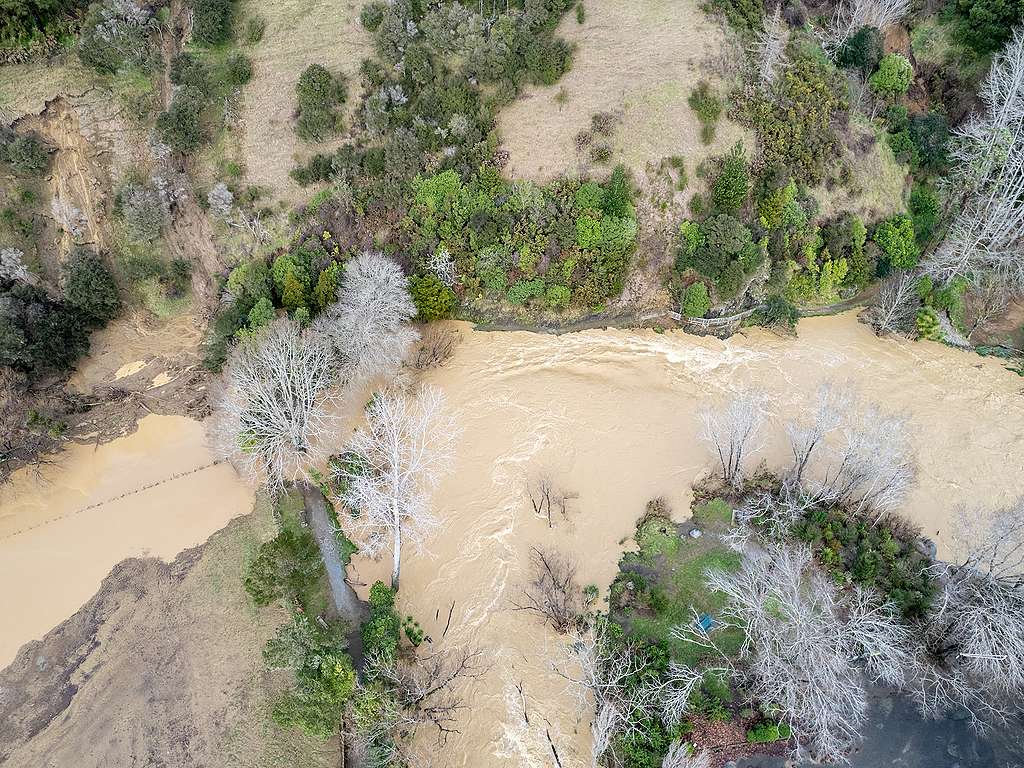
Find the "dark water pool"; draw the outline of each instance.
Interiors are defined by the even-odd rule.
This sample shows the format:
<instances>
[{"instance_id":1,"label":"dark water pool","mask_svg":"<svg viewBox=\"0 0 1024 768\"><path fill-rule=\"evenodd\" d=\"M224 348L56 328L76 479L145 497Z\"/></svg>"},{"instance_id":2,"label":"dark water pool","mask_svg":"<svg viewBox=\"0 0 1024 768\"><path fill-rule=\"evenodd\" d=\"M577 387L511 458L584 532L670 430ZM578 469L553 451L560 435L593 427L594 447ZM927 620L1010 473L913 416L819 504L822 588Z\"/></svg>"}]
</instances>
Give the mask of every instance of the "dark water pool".
<instances>
[{"instance_id":1,"label":"dark water pool","mask_svg":"<svg viewBox=\"0 0 1024 768\"><path fill-rule=\"evenodd\" d=\"M922 718L908 699L884 692L872 695L872 715L864 730L864 742L850 758L850 768L886 768L890 766L901 768L1024 768L1024 718L979 737L972 729L967 720L954 717L935 721ZM781 768L785 763L777 758L752 758L739 762L740 768Z\"/></svg>"}]
</instances>

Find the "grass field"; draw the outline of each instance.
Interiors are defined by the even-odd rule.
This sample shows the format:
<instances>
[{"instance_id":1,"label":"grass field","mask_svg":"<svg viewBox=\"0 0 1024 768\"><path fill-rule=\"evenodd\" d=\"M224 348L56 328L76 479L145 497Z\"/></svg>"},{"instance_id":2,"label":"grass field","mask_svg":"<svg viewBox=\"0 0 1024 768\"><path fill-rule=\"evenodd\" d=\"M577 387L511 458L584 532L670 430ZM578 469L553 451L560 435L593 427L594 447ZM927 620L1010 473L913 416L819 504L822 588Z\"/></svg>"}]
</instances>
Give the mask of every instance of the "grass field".
<instances>
[{"instance_id":1,"label":"grass field","mask_svg":"<svg viewBox=\"0 0 1024 768\"><path fill-rule=\"evenodd\" d=\"M740 555L723 544L716 534L728 529L733 512L727 503L717 500L694 509L694 521L706 534L698 539L681 536L679 527L661 515L648 516L638 527L636 539L640 551L625 554L620 564L620 572L611 588L612 617L623 623L634 636L653 642L666 641L674 660L695 667L709 651L693 643L679 640L672 636L672 628L693 622L693 613L716 616L724 606L724 596L708 589L704 574L709 570L737 570L740 564ZM715 639L721 649L731 656L737 654L744 638L742 630L733 628L714 630Z\"/></svg>"},{"instance_id":2,"label":"grass field","mask_svg":"<svg viewBox=\"0 0 1024 768\"><path fill-rule=\"evenodd\" d=\"M242 4L242 17L261 16L267 24L260 42L245 48L254 63L254 77L244 89L242 114L245 130L242 148L246 177L251 183L267 187L276 198L294 204L309 196L287 176L299 162L319 149L303 142L294 134L295 86L300 74L309 64L318 63L348 77L348 118L359 100L357 75L361 61L372 53L372 39L358 21L362 0L245 0Z\"/></svg>"},{"instance_id":3,"label":"grass field","mask_svg":"<svg viewBox=\"0 0 1024 768\"><path fill-rule=\"evenodd\" d=\"M572 68L554 87L528 87L522 97L501 111L498 121L503 146L510 154L509 168L512 176L544 181L563 173L575 174L594 168L588 156L576 150L575 135L589 127L592 114L611 111L621 118L609 140L613 153L610 164L623 162L639 176L648 164L669 156L684 156L691 174L702 157L720 153L742 138L750 147L752 139L742 127L722 119L713 145L704 146L699 139L700 125L686 101L700 78L716 81L708 72L708 61L729 48L724 33L717 23L701 11L698 0L585 0L586 18L581 26L573 13L566 14L557 33L577 46Z\"/></svg>"}]
</instances>

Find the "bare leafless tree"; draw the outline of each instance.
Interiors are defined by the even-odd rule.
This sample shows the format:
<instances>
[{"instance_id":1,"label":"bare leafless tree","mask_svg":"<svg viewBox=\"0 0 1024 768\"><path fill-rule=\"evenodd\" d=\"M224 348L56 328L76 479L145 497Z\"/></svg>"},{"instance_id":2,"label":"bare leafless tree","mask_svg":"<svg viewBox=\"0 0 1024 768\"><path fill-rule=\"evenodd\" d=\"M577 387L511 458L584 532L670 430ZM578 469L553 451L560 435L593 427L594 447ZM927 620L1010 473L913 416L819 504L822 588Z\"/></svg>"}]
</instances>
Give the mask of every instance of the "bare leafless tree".
<instances>
[{"instance_id":1,"label":"bare leafless tree","mask_svg":"<svg viewBox=\"0 0 1024 768\"><path fill-rule=\"evenodd\" d=\"M875 300L865 316L878 334L910 335L914 330L914 321L920 305L920 300L916 290L918 278L914 273L907 271L901 271L889 277L883 282Z\"/></svg>"},{"instance_id":2,"label":"bare leafless tree","mask_svg":"<svg viewBox=\"0 0 1024 768\"><path fill-rule=\"evenodd\" d=\"M839 428L852 406L853 398L851 393L830 383L825 382L818 388L814 408L801 412L798 417L787 422L785 428L793 456L793 465L788 474L791 483L796 486L800 485L812 455L823 446L827 437Z\"/></svg>"},{"instance_id":3,"label":"bare leafless tree","mask_svg":"<svg viewBox=\"0 0 1024 768\"><path fill-rule=\"evenodd\" d=\"M568 505L571 500L577 498L577 494L568 492L558 487L547 473L540 473L531 479L527 484L527 490L534 513L547 519L549 528L554 527L555 520L559 517L566 518L568 514Z\"/></svg>"},{"instance_id":4,"label":"bare leafless tree","mask_svg":"<svg viewBox=\"0 0 1024 768\"><path fill-rule=\"evenodd\" d=\"M776 6L775 12L764 20L763 30L758 33L751 48L751 52L756 68L757 78L763 86L770 87L774 84L780 70L784 67L786 58L786 48L789 36L789 29L782 17L782 3Z\"/></svg>"},{"instance_id":5,"label":"bare leafless tree","mask_svg":"<svg viewBox=\"0 0 1024 768\"><path fill-rule=\"evenodd\" d=\"M600 618L569 634L570 642L559 657L551 660L552 671L570 683L570 690L576 695L581 712L591 709L595 714L591 724L592 746L592 765L596 768L617 735L628 735L638 729L638 723L657 712L659 701L658 687L637 685L634 680L646 668L647 660L628 639L612 640L607 633L607 622ZM569 672L575 666L579 673Z\"/></svg>"},{"instance_id":6,"label":"bare leafless tree","mask_svg":"<svg viewBox=\"0 0 1024 768\"><path fill-rule=\"evenodd\" d=\"M975 333L987 323L994 319L1004 315L1009 305L1010 295L1009 291L1002 281L989 274L982 274L976 278L974 282L968 290L967 297L972 310L971 317L971 324L967 333L968 339L972 338Z\"/></svg>"},{"instance_id":7,"label":"bare leafless tree","mask_svg":"<svg viewBox=\"0 0 1024 768\"><path fill-rule=\"evenodd\" d=\"M936 564L933 569L941 584L941 591L928 618L924 646L937 667L926 679L918 700L924 710L934 714L952 706L962 706L972 713L976 724L982 727L994 716L1000 717L1024 698L1024 497L1005 507L991 512L962 508L957 513L955 529L955 554L953 562Z\"/></svg>"},{"instance_id":8,"label":"bare leafless tree","mask_svg":"<svg viewBox=\"0 0 1024 768\"><path fill-rule=\"evenodd\" d=\"M828 446L828 463L822 480L811 484L815 494L822 498L835 499L854 512L874 514L877 520L896 509L916 480L916 467L905 420L899 416L883 412L874 406L870 405L848 414L841 429L842 439Z\"/></svg>"},{"instance_id":9,"label":"bare leafless tree","mask_svg":"<svg viewBox=\"0 0 1024 768\"><path fill-rule=\"evenodd\" d=\"M805 745L817 759L839 760L858 738L867 712L865 673L873 679L900 686L913 659L911 635L894 608L869 592L855 591L852 597L841 595L833 582L813 564L810 550L806 546L760 542L747 544L738 572L709 571L706 575L709 586L727 596L721 620L742 627L747 635L740 654L745 659L750 695L754 700L775 702L787 716L801 745Z\"/></svg>"},{"instance_id":10,"label":"bare leafless tree","mask_svg":"<svg viewBox=\"0 0 1024 768\"><path fill-rule=\"evenodd\" d=\"M950 153L954 167L946 186L951 205L957 213L944 240L928 260L925 268L939 280L946 283L956 277L973 278L987 273L994 276L1013 293L1024 292L1024 28L1018 28L1005 48L994 58L987 76L979 91L985 110L956 129Z\"/></svg>"},{"instance_id":11,"label":"bare leafless tree","mask_svg":"<svg viewBox=\"0 0 1024 768\"><path fill-rule=\"evenodd\" d=\"M551 625L555 631L564 634L577 625L584 610L582 590L576 579L576 565L569 558L554 550L532 547L530 553L530 579L524 587L521 596L512 603L515 609L535 614Z\"/></svg>"},{"instance_id":12,"label":"bare leafless tree","mask_svg":"<svg viewBox=\"0 0 1024 768\"><path fill-rule=\"evenodd\" d=\"M337 301L326 308L314 323L315 332L330 339L346 377L355 382L367 381L377 376L394 374L407 358L419 334L408 324L416 314L416 308L409 293L406 279L398 265L379 253L366 252L347 264Z\"/></svg>"},{"instance_id":13,"label":"bare leafless tree","mask_svg":"<svg viewBox=\"0 0 1024 768\"><path fill-rule=\"evenodd\" d=\"M763 404L764 398L762 394L747 390L727 402L724 406L714 409L709 408L702 411L700 417L702 427L700 436L715 452L719 460L722 480L737 488L744 478L743 463L748 454L757 450L756 439L764 420Z\"/></svg>"},{"instance_id":14,"label":"bare leafless tree","mask_svg":"<svg viewBox=\"0 0 1024 768\"><path fill-rule=\"evenodd\" d=\"M460 733L456 727L459 713L466 709L460 689L464 681L481 677L488 669L483 652L471 647L457 647L450 649L441 649L411 658L390 659L373 653L366 659L363 672L367 679L384 681L394 693L398 708L391 725L397 733L406 734L406 740L421 726L427 726L435 730L438 746L443 746L450 735Z\"/></svg>"},{"instance_id":15,"label":"bare leafless tree","mask_svg":"<svg viewBox=\"0 0 1024 768\"><path fill-rule=\"evenodd\" d=\"M443 244L429 256L427 264L427 268L432 272L449 288L454 288L457 280L457 275L456 266L453 258L447 248Z\"/></svg>"},{"instance_id":16,"label":"bare leafless tree","mask_svg":"<svg viewBox=\"0 0 1024 768\"><path fill-rule=\"evenodd\" d=\"M432 324L424 334L409 365L415 370L423 371L441 367L450 359L461 340L459 333L452 329Z\"/></svg>"},{"instance_id":17,"label":"bare leafless tree","mask_svg":"<svg viewBox=\"0 0 1024 768\"><path fill-rule=\"evenodd\" d=\"M224 369L222 390L216 396L211 431L213 444L220 455L230 458L252 482L276 488L302 477L306 469L324 459L336 426L330 407L335 399L335 371L330 350L318 337L302 330L298 322L282 317L235 347Z\"/></svg>"},{"instance_id":18,"label":"bare leafless tree","mask_svg":"<svg viewBox=\"0 0 1024 768\"><path fill-rule=\"evenodd\" d=\"M693 751L689 744L681 741L676 741L671 744L668 751L663 759L661 768L712 768L711 754L707 750Z\"/></svg>"},{"instance_id":19,"label":"bare leafless tree","mask_svg":"<svg viewBox=\"0 0 1024 768\"><path fill-rule=\"evenodd\" d=\"M880 29L900 21L906 16L910 8L910 0L844 0L837 6L831 21L821 33L823 46L830 55L835 56L846 40L859 29L866 26Z\"/></svg>"},{"instance_id":20,"label":"bare leafless tree","mask_svg":"<svg viewBox=\"0 0 1024 768\"><path fill-rule=\"evenodd\" d=\"M454 447L458 439L459 429L454 414L448 410L442 392L431 385L423 385L410 394L391 387L376 394L367 408L367 425L356 432L345 448L352 458L337 465L337 478L342 489L338 500L355 514L342 516L343 527L366 554L373 556L390 545L393 553L392 588L398 590L402 547L405 541L420 549L428 535L440 522L430 507L431 496L442 478L451 471Z\"/></svg>"}]
</instances>

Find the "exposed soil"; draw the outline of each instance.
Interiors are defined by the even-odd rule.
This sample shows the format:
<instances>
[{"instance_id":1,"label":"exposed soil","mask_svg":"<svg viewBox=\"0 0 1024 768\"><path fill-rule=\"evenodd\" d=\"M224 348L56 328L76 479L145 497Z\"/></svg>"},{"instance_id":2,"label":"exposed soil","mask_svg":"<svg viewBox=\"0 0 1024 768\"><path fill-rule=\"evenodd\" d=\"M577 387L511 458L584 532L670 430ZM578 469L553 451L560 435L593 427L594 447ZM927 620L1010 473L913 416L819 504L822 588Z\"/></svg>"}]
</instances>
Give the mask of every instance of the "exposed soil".
<instances>
[{"instance_id":1,"label":"exposed soil","mask_svg":"<svg viewBox=\"0 0 1024 768\"><path fill-rule=\"evenodd\" d=\"M269 705L288 676L265 671L261 648L287 616L283 608L254 609L243 591L240 575L246 559L274 528L268 510L236 520L202 546L185 551L171 564L152 559L124 561L105 579L98 593L78 612L39 641L25 645L12 665L0 673L0 763L37 768L136 766L255 768L287 765L291 768L317 767L337 764L337 745L308 739L295 731L283 732L268 720Z\"/></svg>"}]
</instances>

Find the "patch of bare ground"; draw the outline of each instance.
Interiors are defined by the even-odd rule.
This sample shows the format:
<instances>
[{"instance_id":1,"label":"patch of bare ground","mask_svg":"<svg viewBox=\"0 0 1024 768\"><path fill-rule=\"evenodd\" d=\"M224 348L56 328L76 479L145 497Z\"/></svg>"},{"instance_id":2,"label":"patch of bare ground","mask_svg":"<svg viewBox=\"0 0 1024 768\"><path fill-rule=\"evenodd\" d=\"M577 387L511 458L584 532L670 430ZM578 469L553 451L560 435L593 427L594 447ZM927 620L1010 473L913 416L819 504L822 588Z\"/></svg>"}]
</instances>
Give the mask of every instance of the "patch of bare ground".
<instances>
[{"instance_id":1,"label":"patch of bare ground","mask_svg":"<svg viewBox=\"0 0 1024 768\"><path fill-rule=\"evenodd\" d=\"M373 52L372 39L358 21L362 0L244 0L243 15L260 15L267 21L263 38L250 50L255 74L244 89L242 115L245 132L242 147L246 177L251 183L268 188L272 195L289 204L300 203L307 195L288 175L301 160L337 146L337 142L318 146L304 143L294 133L295 86L301 73L308 65L316 63L346 75L349 93L346 109L346 126L350 126L359 100L358 72L362 60Z\"/></svg>"},{"instance_id":2,"label":"patch of bare ground","mask_svg":"<svg viewBox=\"0 0 1024 768\"><path fill-rule=\"evenodd\" d=\"M638 176L644 173L647 162L675 155L684 156L691 174L702 157L721 153L740 139L752 146L750 132L723 118L719 123L715 141L708 147L700 142L700 124L686 101L700 79L712 81L721 95L726 91L714 73L716 60L731 46L719 24L704 14L697 0L586 0L586 19L581 26L573 13L566 14L557 33L577 46L571 70L553 87L528 87L522 96L499 113L498 122L504 149L510 153L508 169L512 176L544 181L564 173L580 174L595 170L587 148L578 151L575 136L591 126L591 116L602 111L620 116L608 141L612 154L609 164L622 162Z\"/></svg>"},{"instance_id":3,"label":"patch of bare ground","mask_svg":"<svg viewBox=\"0 0 1024 768\"><path fill-rule=\"evenodd\" d=\"M243 768L316 768L337 764L338 744L308 739L296 731L282 731L269 720L269 706L289 675L266 672L261 654L264 643L287 618L283 608L255 609L244 592L240 574L260 543L271 535L274 525L266 505L258 505L256 513L237 519L203 545L186 551L171 563L150 559L123 560L103 582L99 592L77 613L40 640L24 645L12 665L0 672L0 763L38 768L148 766Z\"/></svg>"}]
</instances>

